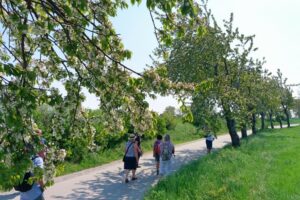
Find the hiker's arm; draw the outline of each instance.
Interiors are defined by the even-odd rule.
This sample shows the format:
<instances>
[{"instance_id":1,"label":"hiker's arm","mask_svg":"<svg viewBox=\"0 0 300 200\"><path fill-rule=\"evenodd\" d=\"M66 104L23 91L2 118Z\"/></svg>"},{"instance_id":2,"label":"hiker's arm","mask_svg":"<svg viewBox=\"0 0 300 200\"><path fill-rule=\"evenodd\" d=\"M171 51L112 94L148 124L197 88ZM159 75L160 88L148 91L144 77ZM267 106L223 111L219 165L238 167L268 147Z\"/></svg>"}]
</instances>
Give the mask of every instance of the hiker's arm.
<instances>
[{"instance_id":1,"label":"hiker's arm","mask_svg":"<svg viewBox=\"0 0 300 200\"><path fill-rule=\"evenodd\" d=\"M175 148L173 144L172 153L173 154L175 154Z\"/></svg>"},{"instance_id":2,"label":"hiker's arm","mask_svg":"<svg viewBox=\"0 0 300 200\"><path fill-rule=\"evenodd\" d=\"M136 142L134 145L134 152L136 160L137 162L138 160L138 154L139 148Z\"/></svg>"},{"instance_id":3,"label":"hiker's arm","mask_svg":"<svg viewBox=\"0 0 300 200\"><path fill-rule=\"evenodd\" d=\"M44 181L43 180L39 180L38 183L39 184L42 191L43 193L44 189Z\"/></svg>"},{"instance_id":4,"label":"hiker's arm","mask_svg":"<svg viewBox=\"0 0 300 200\"><path fill-rule=\"evenodd\" d=\"M153 156L155 156L155 143L153 146Z\"/></svg>"}]
</instances>

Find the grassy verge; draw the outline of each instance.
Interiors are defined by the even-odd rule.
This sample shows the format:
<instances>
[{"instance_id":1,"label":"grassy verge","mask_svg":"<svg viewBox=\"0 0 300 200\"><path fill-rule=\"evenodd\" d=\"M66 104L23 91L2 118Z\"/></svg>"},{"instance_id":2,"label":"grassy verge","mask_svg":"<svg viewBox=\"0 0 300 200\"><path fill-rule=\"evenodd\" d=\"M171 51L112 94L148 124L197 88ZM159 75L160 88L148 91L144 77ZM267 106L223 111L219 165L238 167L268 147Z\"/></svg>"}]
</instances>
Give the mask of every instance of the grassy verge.
<instances>
[{"instance_id":1,"label":"grassy verge","mask_svg":"<svg viewBox=\"0 0 300 200\"><path fill-rule=\"evenodd\" d=\"M269 130L243 141L241 147L236 149L229 147L205 157L186 166L174 174L162 180L152 189L146 194L145 199L200 199L226 200L239 199L243 200L250 199L262 199L266 200L281 199L300 199L300 192L298 189L300 186L300 150L300 127L293 127L295 128L285 129Z\"/></svg>"},{"instance_id":2,"label":"grassy verge","mask_svg":"<svg viewBox=\"0 0 300 200\"><path fill-rule=\"evenodd\" d=\"M118 145L111 149L96 153L87 154L84 159L79 163L65 162L63 165L59 166L57 176L69 174L75 172L86 169L102 165L122 158L124 151L124 146L125 140L124 143ZM177 120L177 124L174 130L168 131L171 136L172 141L176 144L178 144L202 138L202 133L198 131L194 126L188 123L182 123L181 120ZM153 140L147 140L142 141L142 147L144 152L151 151L152 149ZM227 129L224 121L218 134L222 134L227 133ZM300 119L292 119L290 123L300 123Z\"/></svg>"}]
</instances>

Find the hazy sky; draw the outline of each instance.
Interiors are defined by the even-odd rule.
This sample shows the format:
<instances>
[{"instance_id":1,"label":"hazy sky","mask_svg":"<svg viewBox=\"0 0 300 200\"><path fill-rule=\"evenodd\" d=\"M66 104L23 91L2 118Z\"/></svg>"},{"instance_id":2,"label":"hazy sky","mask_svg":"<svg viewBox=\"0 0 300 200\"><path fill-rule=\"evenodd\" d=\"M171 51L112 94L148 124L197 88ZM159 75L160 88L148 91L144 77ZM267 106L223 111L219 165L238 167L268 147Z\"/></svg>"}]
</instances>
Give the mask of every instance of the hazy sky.
<instances>
[{"instance_id":1,"label":"hazy sky","mask_svg":"<svg viewBox=\"0 0 300 200\"><path fill-rule=\"evenodd\" d=\"M299 21L300 17L300 0L209 0L208 6L221 26L223 19L228 19L231 12L234 12L234 25L240 29L240 32L246 35L256 35L254 42L255 46L259 48L257 55L259 58L265 57L267 61L265 68L269 69L271 72L276 73L277 68L280 68L284 76L288 78L288 83L300 83L300 52L298 48L300 47L300 25ZM116 31L120 34L126 48L132 51L133 55L130 61L124 63L136 71L142 72L146 65L152 63L149 57L153 49L157 46L157 42L153 33L153 27L149 13L144 4L137 6L133 6L126 10L121 10L118 15L113 21ZM161 97L155 100L149 100L150 108L158 112L162 112L166 106L170 105L178 107L177 102L173 97ZM86 107L95 108L98 104L94 97L88 96L87 100L84 104ZM296 92L299 88L293 88Z\"/></svg>"}]
</instances>

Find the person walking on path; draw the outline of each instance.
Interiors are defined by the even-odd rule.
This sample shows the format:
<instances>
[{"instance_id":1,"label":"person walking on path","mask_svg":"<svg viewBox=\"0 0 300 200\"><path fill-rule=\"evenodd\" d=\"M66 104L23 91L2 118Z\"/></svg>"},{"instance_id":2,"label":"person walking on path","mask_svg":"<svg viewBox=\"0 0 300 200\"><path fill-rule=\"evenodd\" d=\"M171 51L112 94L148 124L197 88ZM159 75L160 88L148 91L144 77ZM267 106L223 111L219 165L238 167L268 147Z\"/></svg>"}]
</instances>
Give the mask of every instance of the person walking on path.
<instances>
[{"instance_id":1,"label":"person walking on path","mask_svg":"<svg viewBox=\"0 0 300 200\"><path fill-rule=\"evenodd\" d=\"M156 170L158 176L159 174L160 158L159 149L159 145L161 144L162 140L162 135L157 135L157 139L154 143L153 148L153 157L155 158L156 166Z\"/></svg>"},{"instance_id":2,"label":"person walking on path","mask_svg":"<svg viewBox=\"0 0 300 200\"><path fill-rule=\"evenodd\" d=\"M166 134L164 137L164 141L159 145L160 159L160 169L159 171L160 175L167 175L170 173L171 167L171 159L173 154L174 156L175 150L174 146L172 143L170 139L170 135Z\"/></svg>"},{"instance_id":3,"label":"person walking on path","mask_svg":"<svg viewBox=\"0 0 300 200\"><path fill-rule=\"evenodd\" d=\"M138 163L138 146L136 142L135 141L135 136L134 134L130 134L128 142L126 144L124 157L124 161L125 179L125 183L128 183L129 181L128 176L130 171L132 171L132 179L130 180L136 180L137 178L135 174Z\"/></svg>"},{"instance_id":4,"label":"person walking on path","mask_svg":"<svg viewBox=\"0 0 300 200\"><path fill-rule=\"evenodd\" d=\"M20 200L44 200L43 192L44 190L44 183L42 179L34 183L33 184L30 190L22 192L20 192ZM43 156L45 155L44 152L40 152L37 154L31 159L35 168L37 167L41 169L42 170L44 166L44 160L43 162L44 157Z\"/></svg>"},{"instance_id":5,"label":"person walking on path","mask_svg":"<svg viewBox=\"0 0 300 200\"><path fill-rule=\"evenodd\" d=\"M210 154L213 147L213 142L217 137L212 134L211 131L208 130L208 131L205 137L206 139L205 138L207 150L207 154Z\"/></svg>"}]
</instances>

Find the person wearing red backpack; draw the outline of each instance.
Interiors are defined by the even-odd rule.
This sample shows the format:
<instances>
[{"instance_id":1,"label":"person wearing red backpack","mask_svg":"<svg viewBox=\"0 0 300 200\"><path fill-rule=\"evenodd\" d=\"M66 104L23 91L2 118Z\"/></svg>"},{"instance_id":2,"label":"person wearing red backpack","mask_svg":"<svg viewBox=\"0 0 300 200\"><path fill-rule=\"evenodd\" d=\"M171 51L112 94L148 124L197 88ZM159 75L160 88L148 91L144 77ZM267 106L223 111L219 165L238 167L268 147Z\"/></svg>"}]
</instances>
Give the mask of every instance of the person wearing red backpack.
<instances>
[{"instance_id":1,"label":"person wearing red backpack","mask_svg":"<svg viewBox=\"0 0 300 200\"><path fill-rule=\"evenodd\" d=\"M156 165L156 169L157 175L159 175L159 171L160 159L160 152L159 147L162 141L161 142L162 138L162 135L157 134L159 135L157 135L157 139L154 143L153 148L153 156L155 159Z\"/></svg>"}]
</instances>

